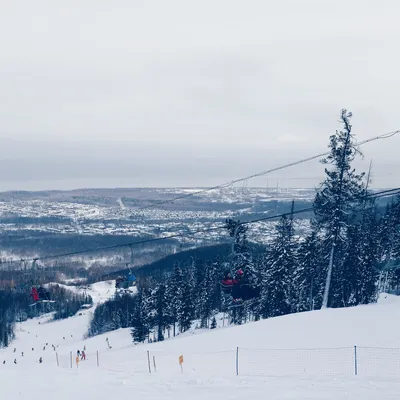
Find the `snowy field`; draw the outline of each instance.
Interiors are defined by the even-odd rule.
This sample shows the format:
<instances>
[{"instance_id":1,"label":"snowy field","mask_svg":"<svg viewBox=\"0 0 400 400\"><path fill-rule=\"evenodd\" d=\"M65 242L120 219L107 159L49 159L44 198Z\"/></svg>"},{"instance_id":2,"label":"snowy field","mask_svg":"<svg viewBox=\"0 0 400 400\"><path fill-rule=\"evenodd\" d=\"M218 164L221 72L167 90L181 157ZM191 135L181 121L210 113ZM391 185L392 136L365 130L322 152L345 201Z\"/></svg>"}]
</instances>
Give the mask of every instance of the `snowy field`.
<instances>
[{"instance_id":1,"label":"snowy field","mask_svg":"<svg viewBox=\"0 0 400 400\"><path fill-rule=\"evenodd\" d=\"M400 299L393 296L381 296L379 304L345 309L318 311L287 316L252 323L238 327L227 327L214 330L193 330L177 337L160 343L133 345L128 328L90 339L84 338L93 309L84 310L81 314L63 321L49 322L49 315L17 325L17 337L10 347L0 351L0 399L18 399L65 400L77 396L97 400L115 398L166 399L243 399L246 395L252 399L361 399L398 399L400 392ZM97 303L105 300L113 294L113 281L93 285L88 291ZM87 348L87 360L81 361L77 367L75 362L76 350ZM357 345L357 377L355 373L354 345ZM180 355L184 356L183 373L177 360ZM43 363L38 363L39 357L43 357ZM107 346L106 337L112 347Z\"/></svg>"}]
</instances>

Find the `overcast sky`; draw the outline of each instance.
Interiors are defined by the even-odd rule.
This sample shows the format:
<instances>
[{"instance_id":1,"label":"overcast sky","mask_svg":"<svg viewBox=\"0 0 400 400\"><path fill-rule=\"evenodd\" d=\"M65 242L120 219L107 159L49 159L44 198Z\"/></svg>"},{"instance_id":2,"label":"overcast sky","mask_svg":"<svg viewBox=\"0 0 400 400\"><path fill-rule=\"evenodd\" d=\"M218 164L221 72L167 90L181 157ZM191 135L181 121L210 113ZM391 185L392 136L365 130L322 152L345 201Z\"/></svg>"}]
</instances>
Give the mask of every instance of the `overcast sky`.
<instances>
[{"instance_id":1,"label":"overcast sky","mask_svg":"<svg viewBox=\"0 0 400 400\"><path fill-rule=\"evenodd\" d=\"M209 186L270 168L327 150L328 137L339 127L338 117L342 107L354 112L353 127L359 141L400 128L399 98L400 94L400 1L338 0L241 0L166 1L162 0L0 0L0 190L19 189L69 189L79 187L153 186ZM364 168L374 159L373 184L377 187L400 186L399 161L400 139L400 135L389 140L368 144L363 149L366 158L358 164ZM299 187L314 186L323 176L323 167L315 160L301 167L291 168L256 181L248 181L248 186L274 185Z\"/></svg>"}]
</instances>

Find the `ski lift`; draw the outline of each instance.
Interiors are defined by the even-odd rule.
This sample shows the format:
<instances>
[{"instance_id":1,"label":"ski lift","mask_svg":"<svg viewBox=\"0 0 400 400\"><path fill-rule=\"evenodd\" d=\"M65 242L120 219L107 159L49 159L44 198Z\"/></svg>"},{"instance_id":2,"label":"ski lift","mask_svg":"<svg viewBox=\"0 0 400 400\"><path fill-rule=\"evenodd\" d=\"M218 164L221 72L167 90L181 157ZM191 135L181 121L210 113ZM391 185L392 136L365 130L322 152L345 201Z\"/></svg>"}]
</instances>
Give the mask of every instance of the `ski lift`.
<instances>
[{"instance_id":1,"label":"ski lift","mask_svg":"<svg viewBox=\"0 0 400 400\"><path fill-rule=\"evenodd\" d=\"M38 258L34 258L32 262L32 270L34 275L33 280L33 282L30 295L31 296L33 300L33 304L30 305L33 306L39 303L48 302L54 303L55 301L50 300L50 291L45 289L40 283L39 285L39 278L37 274L37 269L36 264L38 260Z\"/></svg>"},{"instance_id":2,"label":"ski lift","mask_svg":"<svg viewBox=\"0 0 400 400\"><path fill-rule=\"evenodd\" d=\"M224 293L231 296L234 303L251 300L259 296L260 294L260 289L251 285L247 280L244 274L243 270L239 269L234 277L232 275L229 271L226 272L224 278L220 283L221 288Z\"/></svg>"},{"instance_id":3,"label":"ski lift","mask_svg":"<svg viewBox=\"0 0 400 400\"><path fill-rule=\"evenodd\" d=\"M131 253L130 256L130 261L125 264L125 266L128 270L128 272L124 275L118 276L116 279L115 287L116 289L129 290L129 288L136 285L137 278L136 277L133 273L131 267L132 266L134 261L134 257L132 245L129 245Z\"/></svg>"},{"instance_id":4,"label":"ski lift","mask_svg":"<svg viewBox=\"0 0 400 400\"><path fill-rule=\"evenodd\" d=\"M116 282L115 285L116 289L124 289L126 290L130 288L131 287L136 285L136 277L133 275L128 275L126 276L120 276L116 278Z\"/></svg>"},{"instance_id":5,"label":"ski lift","mask_svg":"<svg viewBox=\"0 0 400 400\"><path fill-rule=\"evenodd\" d=\"M21 258L21 271L26 271L27 269L27 260Z\"/></svg>"},{"instance_id":6,"label":"ski lift","mask_svg":"<svg viewBox=\"0 0 400 400\"><path fill-rule=\"evenodd\" d=\"M130 263L127 264L129 271L127 278L127 279L130 284L129 286L135 286L136 284L137 279L135 275L133 273L131 269L130 265L133 266L134 260L134 256L133 249L132 245L129 245L131 254Z\"/></svg>"}]
</instances>

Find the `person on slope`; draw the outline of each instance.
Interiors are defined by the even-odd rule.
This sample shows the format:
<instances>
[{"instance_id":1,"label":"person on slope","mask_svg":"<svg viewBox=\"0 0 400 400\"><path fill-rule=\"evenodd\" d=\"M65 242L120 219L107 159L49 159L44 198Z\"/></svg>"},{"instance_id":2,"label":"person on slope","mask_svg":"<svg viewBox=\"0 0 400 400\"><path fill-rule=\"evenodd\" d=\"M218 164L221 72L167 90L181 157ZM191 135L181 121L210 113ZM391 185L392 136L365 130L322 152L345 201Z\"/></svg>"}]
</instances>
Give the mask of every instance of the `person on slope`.
<instances>
[{"instance_id":1,"label":"person on slope","mask_svg":"<svg viewBox=\"0 0 400 400\"><path fill-rule=\"evenodd\" d=\"M81 360L86 360L86 354L84 350L81 352Z\"/></svg>"}]
</instances>

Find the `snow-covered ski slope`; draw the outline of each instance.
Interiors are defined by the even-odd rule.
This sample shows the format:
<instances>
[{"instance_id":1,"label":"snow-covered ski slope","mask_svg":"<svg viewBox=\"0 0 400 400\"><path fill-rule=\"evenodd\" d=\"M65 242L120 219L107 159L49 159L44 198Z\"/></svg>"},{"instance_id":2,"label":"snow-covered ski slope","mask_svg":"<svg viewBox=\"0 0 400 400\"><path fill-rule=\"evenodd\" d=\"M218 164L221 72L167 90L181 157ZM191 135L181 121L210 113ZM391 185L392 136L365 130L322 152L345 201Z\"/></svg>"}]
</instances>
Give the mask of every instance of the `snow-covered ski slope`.
<instances>
[{"instance_id":1,"label":"snow-covered ski slope","mask_svg":"<svg viewBox=\"0 0 400 400\"><path fill-rule=\"evenodd\" d=\"M400 391L400 349L400 298L384 294L378 304L352 308L309 312L256 322L237 327L229 327L212 330L193 330L177 337L160 343L133 345L128 328L89 339L84 338L92 310L84 310L81 314L59 322L48 322L49 316L17 324L17 338L9 348L0 351L0 399L21 399L62 400L77 397L100 400L114 398L167 399L244 399L325 399L398 399ZM113 282L96 284L90 289L96 302L103 301L113 293ZM76 350L86 348L87 360L75 365ZM357 345L358 371L355 377L354 345ZM179 355L184 355L183 374L178 361ZM238 369L240 375L236 376L237 348L239 348ZM39 357L43 357L43 364L38 362ZM97 366L97 350L99 355L99 366ZM73 356L71 369L70 351Z\"/></svg>"}]
</instances>

